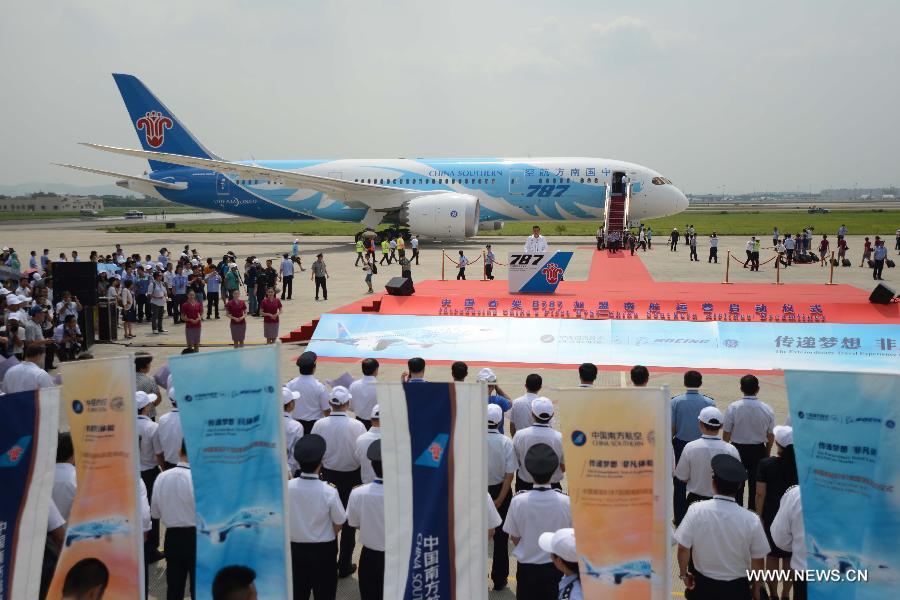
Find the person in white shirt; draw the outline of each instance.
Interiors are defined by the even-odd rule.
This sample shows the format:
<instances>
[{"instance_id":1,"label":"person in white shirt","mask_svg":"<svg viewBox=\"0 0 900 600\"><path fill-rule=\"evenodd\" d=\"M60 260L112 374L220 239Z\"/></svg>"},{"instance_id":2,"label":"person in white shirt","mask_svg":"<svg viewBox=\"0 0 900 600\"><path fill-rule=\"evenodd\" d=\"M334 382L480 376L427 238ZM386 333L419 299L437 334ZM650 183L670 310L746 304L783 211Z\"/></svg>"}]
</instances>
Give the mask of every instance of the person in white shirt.
<instances>
[{"instance_id":1,"label":"person in white shirt","mask_svg":"<svg viewBox=\"0 0 900 600\"><path fill-rule=\"evenodd\" d=\"M547 397L537 397L532 402L532 413L534 420L534 425L518 431L513 437L513 443L518 463L518 471L516 481L516 492L532 488L533 482L525 461L528 451L533 445L541 443L549 445L554 449L557 455L558 465L550 479L551 487L559 489L565 468L561 433L551 428L550 422L554 415L554 408L552 403Z\"/></svg>"},{"instance_id":2,"label":"person in white shirt","mask_svg":"<svg viewBox=\"0 0 900 600\"><path fill-rule=\"evenodd\" d=\"M361 466L361 479L362 483L371 483L375 478L375 474L370 461L367 457L368 447L376 440L381 438L380 421L380 406L376 404L372 409L369 420L371 427L356 439L356 456Z\"/></svg>"},{"instance_id":3,"label":"person in white shirt","mask_svg":"<svg viewBox=\"0 0 900 600\"><path fill-rule=\"evenodd\" d=\"M289 257L288 253L284 253L279 268L279 272L282 282L281 300L292 300L292 284L294 276L294 263Z\"/></svg>"},{"instance_id":4,"label":"person in white shirt","mask_svg":"<svg viewBox=\"0 0 900 600\"><path fill-rule=\"evenodd\" d=\"M533 373L527 376L525 382L526 393L513 401L510 411L510 434L514 436L517 431L531 426L533 419L531 408L532 401L537 398L542 387L542 378L539 374Z\"/></svg>"},{"instance_id":5,"label":"person in white shirt","mask_svg":"<svg viewBox=\"0 0 900 600\"><path fill-rule=\"evenodd\" d=\"M55 385L49 374L41 368L45 359L45 349L43 345L31 345L24 350L24 361L11 367L6 373L3 380L3 388L5 393L10 394L19 392L36 390L51 387Z\"/></svg>"},{"instance_id":6,"label":"person in white shirt","mask_svg":"<svg viewBox=\"0 0 900 600\"><path fill-rule=\"evenodd\" d=\"M760 520L757 515L739 506L734 498L746 477L746 471L740 461L729 454L720 454L712 457L714 499L697 502L691 505L674 536L678 544L677 555L680 577L693 600L751 600L751 585L747 573L748 569L761 571L770 548ZM753 581L752 598L759 599L759 581Z\"/></svg>"},{"instance_id":7,"label":"person in white shirt","mask_svg":"<svg viewBox=\"0 0 900 600\"><path fill-rule=\"evenodd\" d=\"M138 390L135 394L135 402L137 413L136 429L138 437L139 460L140 476L149 496L152 496L155 482L160 472L160 467L154 442L157 436L158 424L151 419L150 415L158 396ZM164 558L159 551L159 519L152 519L149 533L145 541L145 562L149 564Z\"/></svg>"},{"instance_id":8,"label":"person in white shirt","mask_svg":"<svg viewBox=\"0 0 900 600\"><path fill-rule=\"evenodd\" d=\"M548 244L545 238L541 234L541 228L538 226L534 226L532 235L527 238L524 247L524 252L533 254L546 252L548 249Z\"/></svg>"},{"instance_id":9,"label":"person in white shirt","mask_svg":"<svg viewBox=\"0 0 900 600\"><path fill-rule=\"evenodd\" d=\"M759 381L756 376L749 374L742 377L740 381L740 388L744 396L727 407L724 417L723 430L723 439L735 445L748 474L748 507L755 512L756 490L756 478L759 461L763 458L769 456L774 442L774 431L775 421L774 412L769 405L759 400L757 396L760 388ZM737 499L738 505L743 505L743 484Z\"/></svg>"},{"instance_id":10,"label":"person in white shirt","mask_svg":"<svg viewBox=\"0 0 900 600\"><path fill-rule=\"evenodd\" d=\"M459 256L457 264L458 268L457 280L466 280L466 275L465 270L469 262L468 258L464 254L463 250L459 250Z\"/></svg>"},{"instance_id":11,"label":"person in white shirt","mask_svg":"<svg viewBox=\"0 0 900 600\"><path fill-rule=\"evenodd\" d=\"M361 366L363 375L361 379L356 380L350 384L349 389L352 397L350 407L357 419L361 421L368 430L372 425L368 417L377 402L377 378L379 367L378 361L373 358L367 358L362 361Z\"/></svg>"},{"instance_id":12,"label":"person in white shirt","mask_svg":"<svg viewBox=\"0 0 900 600\"><path fill-rule=\"evenodd\" d=\"M63 518L68 522L77 487L75 461L72 437L69 432L59 432L58 437L58 442L54 475L54 480L51 497Z\"/></svg>"},{"instance_id":13,"label":"person in white shirt","mask_svg":"<svg viewBox=\"0 0 900 600\"><path fill-rule=\"evenodd\" d=\"M283 412L287 458L287 463L290 473L293 474L300 468L294 457L294 447L299 440L305 435L301 424L292 418L292 411L294 410L296 402L300 397L299 392L294 391L286 387L282 387Z\"/></svg>"},{"instance_id":14,"label":"person in white shirt","mask_svg":"<svg viewBox=\"0 0 900 600\"><path fill-rule=\"evenodd\" d=\"M287 514L291 545L291 558L294 597L308 599L311 592L315 598L335 598L337 586L337 573L335 566L337 555L337 534L346 520L346 512L336 489L318 478L326 448L326 440L317 434L310 434L298 440L293 449L293 459L299 466L300 475L288 482L287 501Z\"/></svg>"},{"instance_id":15,"label":"person in white shirt","mask_svg":"<svg viewBox=\"0 0 900 600\"><path fill-rule=\"evenodd\" d=\"M751 262L756 238L752 236L746 243L745 246L746 259L744 265L743 263L743 268L748 268L748 266Z\"/></svg>"},{"instance_id":16,"label":"person in white shirt","mask_svg":"<svg viewBox=\"0 0 900 600\"><path fill-rule=\"evenodd\" d=\"M709 238L709 249L708 264L713 262L718 263L717 255L718 249L719 239L715 230Z\"/></svg>"},{"instance_id":17,"label":"person in white shirt","mask_svg":"<svg viewBox=\"0 0 900 600\"><path fill-rule=\"evenodd\" d=\"M196 533L196 509L192 479L185 446L182 441L177 465L161 473L156 480L151 499L151 517L159 519L166 530L164 545L167 571L166 576L168 598L183 598L186 580L190 577L190 596L195 599Z\"/></svg>"},{"instance_id":18,"label":"person in white shirt","mask_svg":"<svg viewBox=\"0 0 900 600\"><path fill-rule=\"evenodd\" d=\"M740 460L739 454L734 446L722 440L718 437L724 418L720 410L714 406L707 406L700 411L698 421L701 437L686 444L675 467L674 475L686 484L688 505L701 500L707 500L713 498L711 459L718 454L727 453Z\"/></svg>"},{"instance_id":19,"label":"person in white shirt","mask_svg":"<svg viewBox=\"0 0 900 600\"><path fill-rule=\"evenodd\" d=\"M174 387L169 387L168 396L172 406L172 410L160 417L153 444L159 463L164 470L175 467L179 459L179 453L183 443L183 432L177 404L177 399Z\"/></svg>"},{"instance_id":20,"label":"person in white shirt","mask_svg":"<svg viewBox=\"0 0 900 600\"><path fill-rule=\"evenodd\" d=\"M512 480L518 465L512 440L499 431L499 426L503 419L503 412L499 405L491 404L487 406L488 492L494 506L500 516L501 520L505 519L512 499ZM493 533L494 549L490 576L493 583L493 590L498 591L504 589L507 584L509 572L508 543L508 534L498 526Z\"/></svg>"},{"instance_id":21,"label":"person in white shirt","mask_svg":"<svg viewBox=\"0 0 900 600\"><path fill-rule=\"evenodd\" d=\"M791 553L790 568L796 571L805 571L807 567L807 550L805 540L805 531L801 500L801 491L799 485L794 485L786 491L781 500L779 509L771 525L770 529L772 540L776 546L785 551ZM807 585L805 581L794 581L793 586L794 599L799 600L807 600Z\"/></svg>"},{"instance_id":22,"label":"person in white shirt","mask_svg":"<svg viewBox=\"0 0 900 600\"><path fill-rule=\"evenodd\" d=\"M286 387L301 394L292 414L293 418L299 421L303 427L305 435L310 433L315 422L327 415L330 410L329 397L327 389L315 376L317 356L314 352L306 351L299 356L296 362L300 375L287 383Z\"/></svg>"},{"instance_id":23,"label":"person in white shirt","mask_svg":"<svg viewBox=\"0 0 900 600\"><path fill-rule=\"evenodd\" d=\"M335 386L331 392L329 402L331 406L330 415L315 422L311 431L322 436L326 443L326 451L323 460L323 474L326 481L335 485L343 505L346 506L352 489L361 484L360 464L356 454L356 441L365 431L364 424L349 417L346 412L349 407L351 395L345 386ZM352 575L354 569L352 563L353 551L355 547L355 531L348 525L342 529L338 565L338 576L343 578Z\"/></svg>"},{"instance_id":24,"label":"person in white shirt","mask_svg":"<svg viewBox=\"0 0 900 600\"><path fill-rule=\"evenodd\" d=\"M525 468L534 484L532 489L515 495L512 500L503 527L515 547L513 553L517 560L517 598L551 598L557 595L561 574L554 566L549 553L539 548L538 541L541 534L548 530L556 530L573 526L569 497L559 490L551 489L550 484L551 477L559 468L559 458L553 447L543 443L538 443L530 447L525 458Z\"/></svg>"},{"instance_id":25,"label":"person in white shirt","mask_svg":"<svg viewBox=\"0 0 900 600\"><path fill-rule=\"evenodd\" d=\"M544 533L539 537L538 542L540 549L550 554L553 564L563 575L559 583L559 594L558 598L568 600L583 600L583 595L579 570L579 557L576 547L575 533L573 528L563 528L556 531L549 531Z\"/></svg>"},{"instance_id":26,"label":"person in white shirt","mask_svg":"<svg viewBox=\"0 0 900 600\"><path fill-rule=\"evenodd\" d=\"M385 527L384 494L381 447L381 439L370 444L366 452L376 476L373 482L359 486L352 490L347 505L347 525L360 530L360 542L363 548L360 554L358 579L361 598L365 600L375 599L379 600L383 597L385 545Z\"/></svg>"},{"instance_id":27,"label":"person in white shirt","mask_svg":"<svg viewBox=\"0 0 900 600\"><path fill-rule=\"evenodd\" d=\"M415 264L418 265L419 263L419 242L418 235L415 235L410 242L412 250L412 256L410 260L415 260Z\"/></svg>"}]
</instances>

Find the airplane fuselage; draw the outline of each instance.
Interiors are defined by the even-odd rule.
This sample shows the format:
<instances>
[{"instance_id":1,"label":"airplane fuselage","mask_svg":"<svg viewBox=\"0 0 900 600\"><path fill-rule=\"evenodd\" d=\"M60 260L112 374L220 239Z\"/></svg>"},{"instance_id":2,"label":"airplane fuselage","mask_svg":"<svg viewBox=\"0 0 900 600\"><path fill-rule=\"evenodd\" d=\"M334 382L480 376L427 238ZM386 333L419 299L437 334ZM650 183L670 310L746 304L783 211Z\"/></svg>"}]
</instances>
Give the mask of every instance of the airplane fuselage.
<instances>
[{"instance_id":1,"label":"airplane fuselage","mask_svg":"<svg viewBox=\"0 0 900 600\"><path fill-rule=\"evenodd\" d=\"M435 159L364 159L273 161L257 161L240 163L349 181L412 190L459 193L474 196L480 201L480 222L563 220L603 220L607 187L611 185L614 173L626 173L631 185L630 221L676 214L687 208L687 200L680 190L653 170L633 163L606 159L580 158L439 158ZM368 210L351 206L322 192L289 186L278 180L246 179L223 173L173 165L171 169L154 170L148 178L158 181L187 184L183 190L130 185L132 189L189 206L262 219L319 219L348 222L361 222ZM397 221L390 215L385 215L385 222Z\"/></svg>"}]
</instances>

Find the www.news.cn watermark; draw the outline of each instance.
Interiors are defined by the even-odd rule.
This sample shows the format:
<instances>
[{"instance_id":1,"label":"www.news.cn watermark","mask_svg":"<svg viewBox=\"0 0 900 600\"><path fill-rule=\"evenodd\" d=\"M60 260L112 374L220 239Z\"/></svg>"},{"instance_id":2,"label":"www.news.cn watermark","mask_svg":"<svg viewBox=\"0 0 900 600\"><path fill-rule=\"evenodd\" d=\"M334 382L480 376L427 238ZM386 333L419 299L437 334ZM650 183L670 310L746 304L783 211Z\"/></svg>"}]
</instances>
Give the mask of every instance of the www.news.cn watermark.
<instances>
[{"instance_id":1,"label":"www.news.cn watermark","mask_svg":"<svg viewBox=\"0 0 900 600\"><path fill-rule=\"evenodd\" d=\"M851 569L843 571L837 569L821 570L809 569L805 570L746 570L747 576L751 582L782 582L795 581L818 582L868 582L868 570L861 570Z\"/></svg>"}]
</instances>

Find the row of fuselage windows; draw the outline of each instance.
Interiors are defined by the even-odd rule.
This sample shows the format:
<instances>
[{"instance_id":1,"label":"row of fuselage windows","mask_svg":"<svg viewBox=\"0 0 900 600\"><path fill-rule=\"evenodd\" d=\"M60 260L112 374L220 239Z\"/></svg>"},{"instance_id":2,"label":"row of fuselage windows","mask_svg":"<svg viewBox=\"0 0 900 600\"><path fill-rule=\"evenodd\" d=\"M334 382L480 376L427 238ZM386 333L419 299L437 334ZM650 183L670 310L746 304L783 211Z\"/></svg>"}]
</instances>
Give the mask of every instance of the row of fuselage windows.
<instances>
[{"instance_id":1,"label":"row of fuselage windows","mask_svg":"<svg viewBox=\"0 0 900 600\"><path fill-rule=\"evenodd\" d=\"M353 183L381 185L451 185L459 183L464 185L473 184L496 184L496 178L463 178L457 179L453 178L425 179L392 179L368 178L364 179L354 178ZM547 177L537 179L537 184L570 184L573 180L569 177L559 177L553 178ZM280 184L278 180L236 180L237 185L264 185ZM581 177L579 182L591 184L593 179ZM600 179L595 177L593 183L598 183Z\"/></svg>"}]
</instances>

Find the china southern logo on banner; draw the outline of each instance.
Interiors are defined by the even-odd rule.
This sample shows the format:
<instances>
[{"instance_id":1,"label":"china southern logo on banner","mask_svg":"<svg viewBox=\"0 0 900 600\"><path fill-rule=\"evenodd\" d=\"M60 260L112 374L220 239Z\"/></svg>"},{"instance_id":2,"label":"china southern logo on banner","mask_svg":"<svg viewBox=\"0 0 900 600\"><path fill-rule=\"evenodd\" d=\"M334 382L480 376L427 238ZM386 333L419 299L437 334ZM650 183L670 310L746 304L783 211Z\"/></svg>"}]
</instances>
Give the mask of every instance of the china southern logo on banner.
<instances>
[{"instance_id":1,"label":"china southern logo on banner","mask_svg":"<svg viewBox=\"0 0 900 600\"><path fill-rule=\"evenodd\" d=\"M547 253L509 253L508 258L509 288L510 293L554 293L559 283L563 280L565 271L572 257L573 252L549 252Z\"/></svg>"},{"instance_id":2,"label":"china southern logo on banner","mask_svg":"<svg viewBox=\"0 0 900 600\"><path fill-rule=\"evenodd\" d=\"M436 436L434 440L429 446L419 457L415 462L416 465L434 468L439 468L447 443L449 439L449 435L443 433Z\"/></svg>"}]
</instances>

